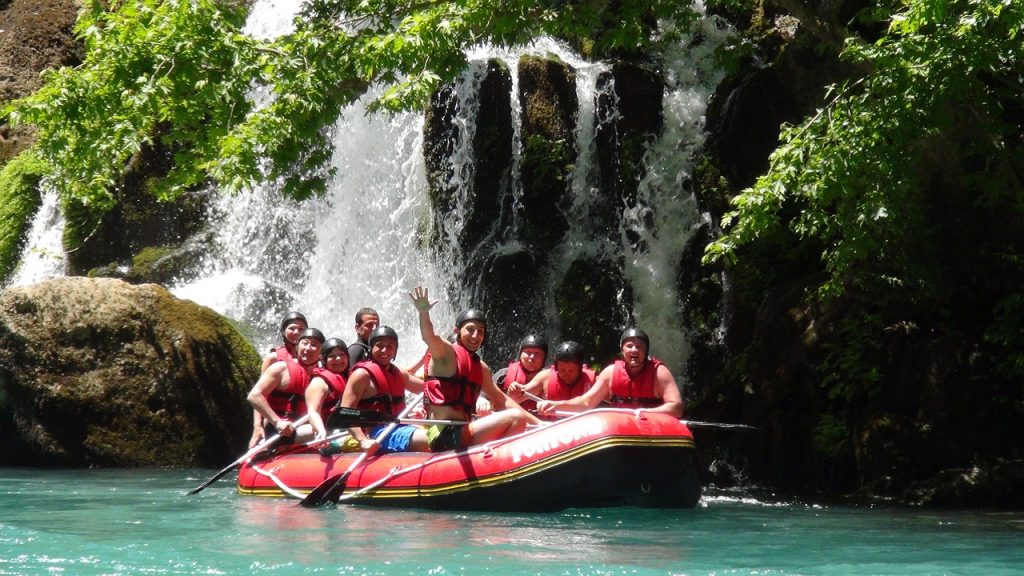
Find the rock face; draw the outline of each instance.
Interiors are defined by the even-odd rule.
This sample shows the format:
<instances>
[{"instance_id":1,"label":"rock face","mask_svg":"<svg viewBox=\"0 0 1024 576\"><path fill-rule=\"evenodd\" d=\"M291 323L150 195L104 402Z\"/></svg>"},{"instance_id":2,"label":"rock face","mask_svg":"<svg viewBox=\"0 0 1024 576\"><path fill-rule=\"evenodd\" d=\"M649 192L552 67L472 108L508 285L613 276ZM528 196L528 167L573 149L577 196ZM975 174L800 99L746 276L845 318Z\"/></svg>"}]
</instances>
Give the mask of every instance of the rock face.
<instances>
[{"instance_id":1,"label":"rock face","mask_svg":"<svg viewBox=\"0 0 1024 576\"><path fill-rule=\"evenodd\" d=\"M243 449L251 428L251 413L244 401L245 392L258 375L259 356L249 343L222 317L207 308L176 298L163 288L152 284L134 286L119 280L66 277L0 293L0 436L0 461L5 465L62 466L222 466Z\"/></svg>"},{"instance_id":2,"label":"rock face","mask_svg":"<svg viewBox=\"0 0 1024 576\"><path fill-rule=\"evenodd\" d=\"M515 355L520 339L531 331L591 342L590 358L609 358L617 352L618 331L628 323L627 311L633 296L624 277L621 258L581 255L566 263L554 257L565 238L573 211L572 176L579 154L574 143L580 107L576 90L576 69L557 58L526 55L515 62L519 98L512 100L511 64L490 60L478 92L477 124L472 147L473 185L467 199L457 206L450 158L461 128L451 120L459 111L454 85L437 91L427 112L424 134L424 150L434 214L447 215L458 209L465 221L457 236L444 229L445 215L435 225L430 243L458 242L470 284L461 288L472 304L485 309L492 318L512 320L494 323L486 352L491 362ZM644 147L661 132L663 82L651 71L633 62L617 61L599 81L603 96L595 105L600 119L596 146L600 180L593 193L601 200L588 226L596 236L618 242L622 205L635 206ZM520 111L518 187L515 191L510 172L513 162L512 107Z\"/></svg>"},{"instance_id":3,"label":"rock face","mask_svg":"<svg viewBox=\"0 0 1024 576\"><path fill-rule=\"evenodd\" d=\"M81 44L75 40L72 31L77 12L77 3L73 0L14 0L0 2L0 103L25 96L40 88L42 82L39 73L48 68L77 65L82 60L83 52ZM12 128L0 117L0 166L31 145L30 130L22 127Z\"/></svg>"}]
</instances>

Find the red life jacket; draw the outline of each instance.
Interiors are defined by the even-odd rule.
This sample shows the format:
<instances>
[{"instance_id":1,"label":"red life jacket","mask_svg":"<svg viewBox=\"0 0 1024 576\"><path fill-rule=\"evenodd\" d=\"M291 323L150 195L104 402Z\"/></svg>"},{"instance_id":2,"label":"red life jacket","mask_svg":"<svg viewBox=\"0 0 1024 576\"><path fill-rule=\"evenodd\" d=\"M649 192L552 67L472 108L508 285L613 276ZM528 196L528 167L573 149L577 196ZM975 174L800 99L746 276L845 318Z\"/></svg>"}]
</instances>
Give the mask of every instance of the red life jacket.
<instances>
[{"instance_id":1,"label":"red life jacket","mask_svg":"<svg viewBox=\"0 0 1024 576\"><path fill-rule=\"evenodd\" d=\"M478 355L469 351L458 342L453 345L457 361L455 375L442 377L430 374L424 385L424 396L423 401L424 405L449 406L460 408L469 415L474 413L477 400L479 396L483 379L483 373L481 361Z\"/></svg>"},{"instance_id":2,"label":"red life jacket","mask_svg":"<svg viewBox=\"0 0 1024 576\"><path fill-rule=\"evenodd\" d=\"M520 361L515 361L509 363L504 380L504 387L506 390L509 383L518 382L522 384L528 384L540 371L531 373L526 371L522 366Z\"/></svg>"},{"instance_id":3,"label":"red life jacket","mask_svg":"<svg viewBox=\"0 0 1024 576\"><path fill-rule=\"evenodd\" d=\"M612 407L631 408L643 408L659 406L665 401L655 394L655 385L657 368L662 365L661 361L653 357L649 357L640 372L636 376L631 378L627 372L624 361L620 359L615 361L610 386L610 396L608 401Z\"/></svg>"},{"instance_id":4,"label":"red life jacket","mask_svg":"<svg viewBox=\"0 0 1024 576\"><path fill-rule=\"evenodd\" d=\"M313 371L313 376L322 378L328 386L328 391L321 406L321 415L326 419L336 406L338 402L342 397L346 382L345 376L331 371L325 368L317 367Z\"/></svg>"},{"instance_id":5,"label":"red life jacket","mask_svg":"<svg viewBox=\"0 0 1024 576\"><path fill-rule=\"evenodd\" d=\"M580 374L574 383L570 384L563 381L559 378L558 373L554 366L550 367L551 374L545 386L544 395L545 399L555 401L568 400L580 396L589 390L593 385L595 381L595 371L582 364Z\"/></svg>"},{"instance_id":6,"label":"red life jacket","mask_svg":"<svg viewBox=\"0 0 1024 576\"><path fill-rule=\"evenodd\" d=\"M403 373L392 364L383 367L372 361L363 361L357 363L354 370L364 369L370 376L376 389L376 395L360 400L358 408L364 410L375 410L391 416L396 416L401 413L405 406L405 379Z\"/></svg>"},{"instance_id":7,"label":"red life jacket","mask_svg":"<svg viewBox=\"0 0 1024 576\"><path fill-rule=\"evenodd\" d=\"M507 386L513 382L524 384L529 383L538 372L528 373L522 366L520 360L509 363L503 383L503 391L507 391ZM525 399L517 403L525 410L536 410L536 402L531 399Z\"/></svg>"},{"instance_id":8,"label":"red life jacket","mask_svg":"<svg viewBox=\"0 0 1024 576\"><path fill-rule=\"evenodd\" d=\"M294 354L293 350L286 344L284 344L271 349L271 350L276 356L276 361L297 361Z\"/></svg>"},{"instance_id":9,"label":"red life jacket","mask_svg":"<svg viewBox=\"0 0 1024 576\"><path fill-rule=\"evenodd\" d=\"M286 388L273 390L267 397L268 403L277 415L290 419L304 415L307 410L304 395L311 379L310 375L301 364L295 361L285 361L289 376L289 383Z\"/></svg>"}]
</instances>

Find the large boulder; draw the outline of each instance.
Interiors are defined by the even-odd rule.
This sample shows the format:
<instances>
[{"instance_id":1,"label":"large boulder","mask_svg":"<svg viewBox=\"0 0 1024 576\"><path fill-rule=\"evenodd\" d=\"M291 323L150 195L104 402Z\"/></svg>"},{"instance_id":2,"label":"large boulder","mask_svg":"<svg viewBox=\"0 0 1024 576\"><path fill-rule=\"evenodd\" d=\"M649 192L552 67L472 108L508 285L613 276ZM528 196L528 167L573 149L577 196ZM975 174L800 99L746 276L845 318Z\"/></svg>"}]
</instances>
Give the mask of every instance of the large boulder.
<instances>
[{"instance_id":1,"label":"large boulder","mask_svg":"<svg viewBox=\"0 0 1024 576\"><path fill-rule=\"evenodd\" d=\"M251 428L251 412L244 400L245 391L258 376L259 356L250 344L219 314L189 301L178 299L157 284L132 285L119 280L66 277L0 292L0 438L0 462L6 465L55 466L220 466L243 450Z\"/></svg>"}]
</instances>

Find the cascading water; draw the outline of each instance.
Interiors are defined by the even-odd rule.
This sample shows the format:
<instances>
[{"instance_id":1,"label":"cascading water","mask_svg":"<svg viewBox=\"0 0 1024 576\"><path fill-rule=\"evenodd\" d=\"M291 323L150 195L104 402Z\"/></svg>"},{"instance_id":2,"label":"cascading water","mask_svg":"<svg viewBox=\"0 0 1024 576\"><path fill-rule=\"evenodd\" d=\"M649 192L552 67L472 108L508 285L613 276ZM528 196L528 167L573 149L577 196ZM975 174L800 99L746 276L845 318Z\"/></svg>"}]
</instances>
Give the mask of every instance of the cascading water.
<instances>
[{"instance_id":1,"label":"cascading water","mask_svg":"<svg viewBox=\"0 0 1024 576\"><path fill-rule=\"evenodd\" d=\"M62 244L62 238L64 230L64 220L59 207L58 193L49 186L44 184L39 208L31 224L26 243L26 247L14 272L8 281L7 286L22 286L65 274L66 262Z\"/></svg>"}]
</instances>

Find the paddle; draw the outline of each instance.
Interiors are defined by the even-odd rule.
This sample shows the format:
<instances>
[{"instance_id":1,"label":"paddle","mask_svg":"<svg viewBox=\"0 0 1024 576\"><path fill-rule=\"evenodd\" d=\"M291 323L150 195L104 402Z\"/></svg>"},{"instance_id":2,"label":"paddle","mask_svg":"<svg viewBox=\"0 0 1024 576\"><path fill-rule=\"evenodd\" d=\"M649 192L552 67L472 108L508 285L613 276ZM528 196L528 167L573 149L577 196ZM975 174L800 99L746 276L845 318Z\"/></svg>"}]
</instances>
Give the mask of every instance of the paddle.
<instances>
[{"instance_id":1,"label":"paddle","mask_svg":"<svg viewBox=\"0 0 1024 576\"><path fill-rule=\"evenodd\" d=\"M338 408L328 419L328 426L334 428L345 428L357 426L368 426L380 424L399 423L422 424L458 425L469 424L465 421L455 420L421 419L397 417L385 414L378 411L368 411L351 408Z\"/></svg>"},{"instance_id":2,"label":"paddle","mask_svg":"<svg viewBox=\"0 0 1024 576\"><path fill-rule=\"evenodd\" d=\"M328 502L337 503L345 489L345 485L348 477L357 467L363 463L370 454L369 452L363 452L343 473L326 479L317 486L304 498L299 503L304 507L311 508L318 507ZM378 443L383 443L399 423L399 419L407 415L414 407L419 405L423 397L421 392L413 401L409 403L399 416L384 429L377 439ZM340 408L334 412L336 416L341 410L352 410L347 408Z\"/></svg>"},{"instance_id":3,"label":"paddle","mask_svg":"<svg viewBox=\"0 0 1024 576\"><path fill-rule=\"evenodd\" d=\"M680 419L680 422L689 427L696 428L714 428L727 429L748 430L755 431L761 428L742 424L721 423L698 421ZM556 416L563 417L575 416L581 414L582 412L556 411L552 414ZM527 391L523 390L524 394L531 399L539 402L543 399Z\"/></svg>"},{"instance_id":4,"label":"paddle","mask_svg":"<svg viewBox=\"0 0 1024 576\"><path fill-rule=\"evenodd\" d=\"M237 466L264 450L268 448L282 437L280 433L275 435L252 448L235 461L223 469L200 485L187 493L187 495L192 495L201 491L225 475ZM308 414L301 417L292 423L293 429L305 423L309 418Z\"/></svg>"}]
</instances>

